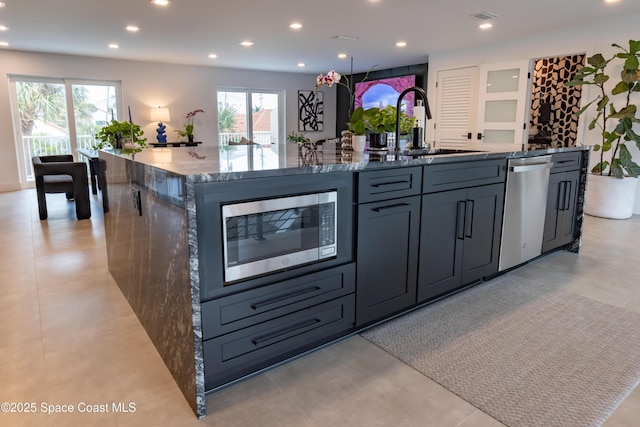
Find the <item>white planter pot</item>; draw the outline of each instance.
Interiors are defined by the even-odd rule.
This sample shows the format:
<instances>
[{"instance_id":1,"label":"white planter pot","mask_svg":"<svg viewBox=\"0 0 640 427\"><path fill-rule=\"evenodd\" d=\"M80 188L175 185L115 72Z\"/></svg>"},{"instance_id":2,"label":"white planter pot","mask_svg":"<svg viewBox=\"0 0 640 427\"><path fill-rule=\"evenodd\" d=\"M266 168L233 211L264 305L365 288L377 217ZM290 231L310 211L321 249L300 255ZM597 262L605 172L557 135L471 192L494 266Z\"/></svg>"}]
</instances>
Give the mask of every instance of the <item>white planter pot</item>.
<instances>
[{"instance_id":1,"label":"white planter pot","mask_svg":"<svg viewBox=\"0 0 640 427\"><path fill-rule=\"evenodd\" d=\"M352 135L352 144L354 151L361 152L365 151L366 143L366 135Z\"/></svg>"},{"instance_id":2,"label":"white planter pot","mask_svg":"<svg viewBox=\"0 0 640 427\"><path fill-rule=\"evenodd\" d=\"M602 176L594 174L589 174L587 180L587 187L585 205L585 213L592 216L614 219L625 219L631 217L635 201L637 178L629 178L619 179L608 176Z\"/></svg>"}]
</instances>

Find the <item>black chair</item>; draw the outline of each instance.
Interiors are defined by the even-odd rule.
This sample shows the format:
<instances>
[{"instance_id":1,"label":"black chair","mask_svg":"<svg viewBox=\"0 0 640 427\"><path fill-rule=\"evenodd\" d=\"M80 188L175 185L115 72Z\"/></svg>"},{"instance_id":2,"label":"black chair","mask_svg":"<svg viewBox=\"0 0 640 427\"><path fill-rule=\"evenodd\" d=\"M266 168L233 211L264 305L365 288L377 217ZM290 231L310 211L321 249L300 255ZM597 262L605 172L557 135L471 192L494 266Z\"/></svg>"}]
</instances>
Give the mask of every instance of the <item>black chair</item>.
<instances>
[{"instance_id":1,"label":"black chair","mask_svg":"<svg viewBox=\"0 0 640 427\"><path fill-rule=\"evenodd\" d=\"M39 214L41 220L47 219L48 215L47 211L45 193L65 193L67 200L75 200L76 213L78 220L90 218L91 214L89 196L89 190L87 174L87 165L82 162L73 162L73 155L53 155L49 156L40 156L32 158L38 200Z\"/></svg>"}]
</instances>

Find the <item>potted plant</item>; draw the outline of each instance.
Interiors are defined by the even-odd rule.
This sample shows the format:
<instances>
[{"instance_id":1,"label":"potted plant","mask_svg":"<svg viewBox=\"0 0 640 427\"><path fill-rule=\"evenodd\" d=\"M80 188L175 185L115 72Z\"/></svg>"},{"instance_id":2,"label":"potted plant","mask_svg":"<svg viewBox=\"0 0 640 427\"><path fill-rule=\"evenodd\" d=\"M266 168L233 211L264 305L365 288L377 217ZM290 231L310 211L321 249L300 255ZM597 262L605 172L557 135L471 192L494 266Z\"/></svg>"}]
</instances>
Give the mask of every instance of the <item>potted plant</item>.
<instances>
[{"instance_id":1,"label":"potted plant","mask_svg":"<svg viewBox=\"0 0 640 427\"><path fill-rule=\"evenodd\" d=\"M182 137L187 137L188 142L194 142L194 136L193 132L194 128L194 120L195 116L199 113L204 113L203 109L197 109L190 112L185 116L186 121L185 130L174 130Z\"/></svg>"},{"instance_id":2,"label":"potted plant","mask_svg":"<svg viewBox=\"0 0 640 427\"><path fill-rule=\"evenodd\" d=\"M351 133L351 139L354 151L364 151L366 143L366 125L365 121L364 108L361 106L354 110L347 125L348 129Z\"/></svg>"},{"instance_id":3,"label":"potted plant","mask_svg":"<svg viewBox=\"0 0 640 427\"><path fill-rule=\"evenodd\" d=\"M293 131L288 135L287 136L287 141L294 143L300 144L302 145L310 143L310 139L304 135L304 133L299 134L294 131Z\"/></svg>"},{"instance_id":4,"label":"potted plant","mask_svg":"<svg viewBox=\"0 0 640 427\"><path fill-rule=\"evenodd\" d=\"M637 126L634 132L634 124L640 123L640 119L637 115L637 106L640 96L640 41L630 40L628 49L616 44L611 45L618 50L607 60L601 52L587 58L588 66L583 67L566 86L591 85L597 89L597 96L578 111L577 115L581 115L586 111L595 109L595 117L589 122L588 130L597 130L601 136L601 141L593 146L593 152L599 152L599 161L590 171L585 208L587 214L608 218L624 219L632 215L636 190L637 178L640 173L640 166L634 161L626 144L634 142L640 150L640 138ZM611 68L620 75L619 80L610 81Z\"/></svg>"},{"instance_id":5,"label":"potted plant","mask_svg":"<svg viewBox=\"0 0 640 427\"><path fill-rule=\"evenodd\" d=\"M143 138L144 133L140 126L131 122L124 121L120 122L112 118L109 124L104 126L100 130L95 136L97 143L92 147L96 150L105 148L109 146L119 149L136 149L146 147L147 138Z\"/></svg>"},{"instance_id":6,"label":"potted plant","mask_svg":"<svg viewBox=\"0 0 640 427\"><path fill-rule=\"evenodd\" d=\"M387 149L387 135L391 132L395 132L396 128L396 122L397 108L391 105L381 108L370 108L364 111L365 126L369 132L370 144L370 148L377 149ZM416 118L408 116L405 112L400 112L400 133L406 134L416 123Z\"/></svg>"}]
</instances>

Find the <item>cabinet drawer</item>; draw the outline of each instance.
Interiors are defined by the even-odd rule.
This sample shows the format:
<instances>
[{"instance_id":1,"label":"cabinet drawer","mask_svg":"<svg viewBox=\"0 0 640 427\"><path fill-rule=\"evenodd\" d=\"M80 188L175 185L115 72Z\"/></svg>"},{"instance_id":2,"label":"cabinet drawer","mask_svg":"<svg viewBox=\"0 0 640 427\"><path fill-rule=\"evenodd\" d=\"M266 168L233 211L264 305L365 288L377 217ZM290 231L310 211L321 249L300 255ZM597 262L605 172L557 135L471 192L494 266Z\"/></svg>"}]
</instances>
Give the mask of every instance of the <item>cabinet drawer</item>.
<instances>
[{"instance_id":1,"label":"cabinet drawer","mask_svg":"<svg viewBox=\"0 0 640 427\"><path fill-rule=\"evenodd\" d=\"M358 173L358 203L364 203L416 195L420 194L421 188L422 167L409 167L365 172Z\"/></svg>"},{"instance_id":2,"label":"cabinet drawer","mask_svg":"<svg viewBox=\"0 0 640 427\"><path fill-rule=\"evenodd\" d=\"M202 315L203 339L205 340L260 323L354 292L355 288L355 264L350 264L303 276L211 301L202 304Z\"/></svg>"},{"instance_id":3,"label":"cabinet drawer","mask_svg":"<svg viewBox=\"0 0 640 427\"><path fill-rule=\"evenodd\" d=\"M497 160L490 160L450 164L432 165L425 167L423 175L423 193L429 193L484 185L505 182L506 176L506 159L501 159Z\"/></svg>"},{"instance_id":4,"label":"cabinet drawer","mask_svg":"<svg viewBox=\"0 0 640 427\"><path fill-rule=\"evenodd\" d=\"M581 164L582 152L568 152L564 153L557 153L552 155L552 159L553 165L551 171L551 173L563 172L568 171L580 169Z\"/></svg>"},{"instance_id":5,"label":"cabinet drawer","mask_svg":"<svg viewBox=\"0 0 640 427\"><path fill-rule=\"evenodd\" d=\"M337 338L354 326L355 296L352 294L347 296L306 309L257 325L216 338L204 342L205 389L220 385L296 354L317 345L322 341Z\"/></svg>"}]
</instances>

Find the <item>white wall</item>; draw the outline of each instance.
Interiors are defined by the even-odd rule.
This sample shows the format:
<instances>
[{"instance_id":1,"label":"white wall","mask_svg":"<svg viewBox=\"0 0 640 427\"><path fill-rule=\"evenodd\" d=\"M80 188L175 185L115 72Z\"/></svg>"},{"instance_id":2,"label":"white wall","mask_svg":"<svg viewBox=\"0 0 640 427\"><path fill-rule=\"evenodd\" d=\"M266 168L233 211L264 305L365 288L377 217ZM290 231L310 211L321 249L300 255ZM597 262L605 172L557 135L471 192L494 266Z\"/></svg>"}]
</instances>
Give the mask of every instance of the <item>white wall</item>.
<instances>
[{"instance_id":1,"label":"white wall","mask_svg":"<svg viewBox=\"0 0 640 427\"><path fill-rule=\"evenodd\" d=\"M183 127L183 119L186 113L195 109L203 109L206 113L198 115L195 130L196 138L208 144L217 143L217 113L216 90L218 86L263 89L285 90L285 136L297 128L297 90L313 90L316 74L282 73L119 60L63 55L0 50L0 75L6 80L0 84L0 191L17 190L21 188L9 96L9 75L24 75L48 77L111 80L121 81L125 108L130 105L134 121L142 126L149 141L154 141L156 124L149 121L149 113L152 106L169 107L172 120L167 125L167 136L175 136L174 129ZM336 90L324 88L324 131L306 133L313 140L335 136L335 118Z\"/></svg>"},{"instance_id":2,"label":"white wall","mask_svg":"<svg viewBox=\"0 0 640 427\"><path fill-rule=\"evenodd\" d=\"M435 84L438 70L456 68L488 63L524 59L530 59L579 53L586 53L588 57L597 52L610 56L615 50L610 44L616 43L624 47L630 39L638 40L640 37L638 31L638 22L640 22L640 14L613 21L600 22L596 25L570 29L561 32L547 33L481 48L435 53L429 54L429 67L428 94L436 94ZM586 131L585 127L590 120L589 115L585 114L581 117L578 133L578 144L593 145L601 141L597 132ZM640 152L634 143L627 144L636 162L640 164ZM636 194L634 214L640 214L640 184ZM427 128L427 140L433 140L433 128ZM640 105L640 93L636 93L633 101L636 105ZM582 92L590 99L589 90ZM592 152L592 164L596 164L595 157ZM640 132L640 126L635 124L636 132ZM435 99L433 95L429 96Z\"/></svg>"}]
</instances>

